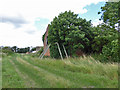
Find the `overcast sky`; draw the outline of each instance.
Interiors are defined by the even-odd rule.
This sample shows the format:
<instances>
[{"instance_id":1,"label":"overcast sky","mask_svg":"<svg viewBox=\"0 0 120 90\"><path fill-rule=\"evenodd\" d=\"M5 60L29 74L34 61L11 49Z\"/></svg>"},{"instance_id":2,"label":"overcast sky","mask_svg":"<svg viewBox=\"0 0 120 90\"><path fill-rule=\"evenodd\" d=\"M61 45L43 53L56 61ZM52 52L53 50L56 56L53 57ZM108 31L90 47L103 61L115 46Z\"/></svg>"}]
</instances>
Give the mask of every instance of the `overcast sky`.
<instances>
[{"instance_id":1,"label":"overcast sky","mask_svg":"<svg viewBox=\"0 0 120 90\"><path fill-rule=\"evenodd\" d=\"M59 15L59 13L70 10L77 14L82 18L86 18L88 20L92 20L93 25L95 26L100 23L99 19L100 17L101 16L96 13L101 10L100 9L101 6L104 6L105 2L105 0L1 0L0 5L0 46L16 46L20 47L35 46L43 46L42 37L42 36L45 32L48 24L52 21L54 17Z\"/></svg>"}]
</instances>

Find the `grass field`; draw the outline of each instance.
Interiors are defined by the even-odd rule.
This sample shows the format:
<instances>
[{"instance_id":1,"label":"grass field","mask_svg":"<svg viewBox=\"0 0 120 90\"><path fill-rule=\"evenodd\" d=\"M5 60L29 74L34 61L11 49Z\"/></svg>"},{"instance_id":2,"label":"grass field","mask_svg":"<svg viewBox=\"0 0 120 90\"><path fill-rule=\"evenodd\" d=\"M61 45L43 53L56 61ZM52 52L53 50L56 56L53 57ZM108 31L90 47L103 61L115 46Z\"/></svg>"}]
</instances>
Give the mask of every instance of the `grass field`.
<instances>
[{"instance_id":1,"label":"grass field","mask_svg":"<svg viewBox=\"0 0 120 90\"><path fill-rule=\"evenodd\" d=\"M0 90L2 87L2 58L1 47L0 50Z\"/></svg>"},{"instance_id":2,"label":"grass field","mask_svg":"<svg viewBox=\"0 0 120 90\"><path fill-rule=\"evenodd\" d=\"M2 59L0 55L0 90L2 87Z\"/></svg>"},{"instance_id":3,"label":"grass field","mask_svg":"<svg viewBox=\"0 0 120 90\"><path fill-rule=\"evenodd\" d=\"M48 59L47 58L42 60L38 58L32 58L31 56L27 55L13 54L15 55L4 57L3 56L2 65L2 79L3 79L2 83L2 87L5 88L118 88L118 64L116 63L111 64L109 63L105 64L94 60L92 57L74 58L66 59L62 60Z\"/></svg>"}]
</instances>

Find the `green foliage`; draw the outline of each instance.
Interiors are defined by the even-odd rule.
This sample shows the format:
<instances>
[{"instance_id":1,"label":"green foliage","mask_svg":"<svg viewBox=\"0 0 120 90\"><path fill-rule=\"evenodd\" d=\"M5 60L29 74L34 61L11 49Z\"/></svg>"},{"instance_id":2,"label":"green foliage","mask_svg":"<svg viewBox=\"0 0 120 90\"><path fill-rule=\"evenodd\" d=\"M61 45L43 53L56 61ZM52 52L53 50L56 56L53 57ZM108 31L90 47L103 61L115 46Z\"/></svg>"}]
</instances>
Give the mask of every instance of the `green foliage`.
<instances>
[{"instance_id":1,"label":"green foliage","mask_svg":"<svg viewBox=\"0 0 120 90\"><path fill-rule=\"evenodd\" d=\"M106 2L105 6L101 7L101 12L98 12L98 14L102 13L101 19L106 23L114 28L115 28L115 24L118 23L118 16L119 18L118 13L118 2Z\"/></svg>"},{"instance_id":2,"label":"green foliage","mask_svg":"<svg viewBox=\"0 0 120 90\"><path fill-rule=\"evenodd\" d=\"M36 51L36 47L35 47L31 49L31 53L33 51Z\"/></svg>"},{"instance_id":3,"label":"green foliage","mask_svg":"<svg viewBox=\"0 0 120 90\"><path fill-rule=\"evenodd\" d=\"M25 53L30 51L30 47L25 47L27 48L17 48L17 53Z\"/></svg>"},{"instance_id":4,"label":"green foliage","mask_svg":"<svg viewBox=\"0 0 120 90\"><path fill-rule=\"evenodd\" d=\"M17 46L13 46L12 48L11 46L12 51L17 52Z\"/></svg>"},{"instance_id":5,"label":"green foliage","mask_svg":"<svg viewBox=\"0 0 120 90\"><path fill-rule=\"evenodd\" d=\"M3 55L6 54L6 55L10 55L14 53L10 47L3 47L2 50Z\"/></svg>"},{"instance_id":6,"label":"green foliage","mask_svg":"<svg viewBox=\"0 0 120 90\"><path fill-rule=\"evenodd\" d=\"M100 61L104 62L102 61L108 61L106 62L111 61L117 62L119 61L118 54L119 49L118 46L118 31L115 29L107 25L103 24L100 25L99 24L96 28L95 26L93 32L95 35L92 46L94 52L101 53L101 54L102 59Z\"/></svg>"},{"instance_id":7,"label":"green foliage","mask_svg":"<svg viewBox=\"0 0 120 90\"><path fill-rule=\"evenodd\" d=\"M97 26L95 31L94 32L96 35L94 39L93 49L95 47L96 47L95 50L98 51L102 52L101 55L102 57L103 55L103 61L113 61L118 62L119 60L118 55L120 48L118 48L118 46L120 43L118 43L118 32L116 28L115 29L115 24L117 24L119 19L118 10L118 2L106 2L105 6L101 7L101 12L98 12L98 14L102 13L101 19L102 19L104 23L100 24L102 25Z\"/></svg>"},{"instance_id":8,"label":"green foliage","mask_svg":"<svg viewBox=\"0 0 120 90\"><path fill-rule=\"evenodd\" d=\"M44 33L44 36L43 34L42 38L43 44L44 42L45 34L47 33Z\"/></svg>"},{"instance_id":9,"label":"green foliage","mask_svg":"<svg viewBox=\"0 0 120 90\"><path fill-rule=\"evenodd\" d=\"M81 19L83 18L78 17L78 14L74 14L73 12L69 11L70 12L65 11L64 13L61 13L57 16L59 17L55 17L49 26L48 35L48 43L51 43L52 44L50 48L50 51L51 57L58 58L60 57L58 50L57 45L55 45L55 42L58 42L60 45L60 49L62 50L62 54L65 56L62 45L64 45L68 53L68 55L72 55L75 54L76 50L80 49L81 50L85 52L89 52L91 51L91 47L90 42L93 38L93 33L91 31L91 21L86 21L86 19Z\"/></svg>"},{"instance_id":10,"label":"green foliage","mask_svg":"<svg viewBox=\"0 0 120 90\"><path fill-rule=\"evenodd\" d=\"M103 63L108 63L104 61L103 60L103 56L98 53L93 53L89 54L92 55L90 56L94 58L94 60L99 61Z\"/></svg>"},{"instance_id":11,"label":"green foliage","mask_svg":"<svg viewBox=\"0 0 120 90\"><path fill-rule=\"evenodd\" d=\"M58 50L58 46L56 44L52 44L52 46L50 48L50 56L53 58L60 58L60 55ZM63 48L62 51L63 52ZM61 49L61 48L60 47L60 49ZM62 54L63 54L64 53L62 53Z\"/></svg>"},{"instance_id":12,"label":"green foliage","mask_svg":"<svg viewBox=\"0 0 120 90\"><path fill-rule=\"evenodd\" d=\"M108 25L102 24L101 25L97 25L99 26L93 28L93 32L95 36L94 37L92 47L94 52L100 52L98 53L102 52L102 50L103 46L108 44L110 42L114 40L118 39L118 31L113 28L109 27Z\"/></svg>"},{"instance_id":13,"label":"green foliage","mask_svg":"<svg viewBox=\"0 0 120 90\"><path fill-rule=\"evenodd\" d=\"M103 47L102 51L102 55L105 61L110 61L114 62L112 61L116 62L120 62L118 55L119 57L118 52L120 50L118 46L118 39L115 40L114 40Z\"/></svg>"}]
</instances>

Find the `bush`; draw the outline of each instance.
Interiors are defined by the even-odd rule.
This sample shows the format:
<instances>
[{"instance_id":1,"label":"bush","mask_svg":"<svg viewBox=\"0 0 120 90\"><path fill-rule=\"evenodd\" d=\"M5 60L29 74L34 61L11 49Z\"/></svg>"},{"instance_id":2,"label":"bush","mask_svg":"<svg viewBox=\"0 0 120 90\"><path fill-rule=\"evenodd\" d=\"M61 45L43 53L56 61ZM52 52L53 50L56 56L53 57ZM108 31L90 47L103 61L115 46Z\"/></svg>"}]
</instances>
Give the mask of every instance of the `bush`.
<instances>
[{"instance_id":1,"label":"bush","mask_svg":"<svg viewBox=\"0 0 120 90\"><path fill-rule=\"evenodd\" d=\"M106 61L110 61L119 62L118 52L119 50L118 44L118 40L113 40L113 41L103 47L102 52L101 56L102 55L103 56L103 60Z\"/></svg>"},{"instance_id":2,"label":"bush","mask_svg":"<svg viewBox=\"0 0 120 90\"><path fill-rule=\"evenodd\" d=\"M2 48L2 53L8 55L10 55L14 53L11 49L10 47L6 47Z\"/></svg>"}]
</instances>

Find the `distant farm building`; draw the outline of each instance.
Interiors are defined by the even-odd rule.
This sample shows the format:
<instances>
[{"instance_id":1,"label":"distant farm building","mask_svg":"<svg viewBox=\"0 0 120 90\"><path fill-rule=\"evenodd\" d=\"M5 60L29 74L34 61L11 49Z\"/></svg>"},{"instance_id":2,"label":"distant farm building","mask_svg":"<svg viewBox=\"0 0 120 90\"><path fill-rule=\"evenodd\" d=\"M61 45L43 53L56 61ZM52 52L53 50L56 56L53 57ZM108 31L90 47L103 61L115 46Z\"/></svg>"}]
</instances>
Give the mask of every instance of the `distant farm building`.
<instances>
[{"instance_id":1,"label":"distant farm building","mask_svg":"<svg viewBox=\"0 0 120 90\"><path fill-rule=\"evenodd\" d=\"M36 46L36 51L38 51L44 46Z\"/></svg>"}]
</instances>

